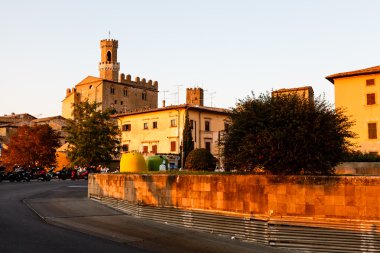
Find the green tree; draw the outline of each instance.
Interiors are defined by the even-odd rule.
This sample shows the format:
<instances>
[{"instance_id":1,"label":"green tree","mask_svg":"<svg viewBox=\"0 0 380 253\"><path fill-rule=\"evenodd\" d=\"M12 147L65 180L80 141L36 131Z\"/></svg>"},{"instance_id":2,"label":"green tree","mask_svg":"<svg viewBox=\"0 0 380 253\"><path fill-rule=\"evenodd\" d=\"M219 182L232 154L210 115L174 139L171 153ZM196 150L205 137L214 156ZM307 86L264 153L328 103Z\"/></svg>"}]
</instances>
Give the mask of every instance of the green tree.
<instances>
[{"instance_id":1,"label":"green tree","mask_svg":"<svg viewBox=\"0 0 380 253\"><path fill-rule=\"evenodd\" d=\"M339 109L334 109L325 100L318 98L314 101L310 101L295 94L284 95L272 97L268 94L262 94L257 98L253 95L243 100L233 109L230 117L232 122L222 142L224 148L223 152L226 169L249 170L259 167L272 174L330 174L334 172L333 167L337 165L351 146L349 139L354 137L353 133L349 130L354 123Z\"/></svg>"},{"instance_id":2,"label":"green tree","mask_svg":"<svg viewBox=\"0 0 380 253\"><path fill-rule=\"evenodd\" d=\"M56 161L55 151L59 146L59 134L48 125L44 124L45 125L40 125L28 126L26 125L18 127L15 133L11 136L7 145L7 149L4 149L2 156L4 163L8 165L12 165L17 164L21 166L32 166L49 167L55 165Z\"/></svg>"},{"instance_id":3,"label":"green tree","mask_svg":"<svg viewBox=\"0 0 380 253\"><path fill-rule=\"evenodd\" d=\"M117 155L117 149L120 142L119 137L119 130L115 120L111 119L111 115L114 111L110 109L106 109L103 113L97 110L99 103L85 101L74 105L73 115L74 119L69 120L66 130L68 134L67 139L69 146L68 155L73 164L84 166L93 165L101 163L106 163L111 161L113 155Z\"/></svg>"},{"instance_id":4,"label":"green tree","mask_svg":"<svg viewBox=\"0 0 380 253\"><path fill-rule=\"evenodd\" d=\"M205 171L210 170L214 170L215 168L217 159L207 150L202 148L198 148L200 149L195 149L190 152L187 157L185 165L185 169L188 170Z\"/></svg>"},{"instance_id":5,"label":"green tree","mask_svg":"<svg viewBox=\"0 0 380 253\"><path fill-rule=\"evenodd\" d=\"M186 158L191 151L194 150L194 144L192 134L192 125L190 124L189 115L188 117L188 112L186 109L185 123L183 131L183 148L182 146L183 154L183 164L186 164Z\"/></svg>"}]
</instances>

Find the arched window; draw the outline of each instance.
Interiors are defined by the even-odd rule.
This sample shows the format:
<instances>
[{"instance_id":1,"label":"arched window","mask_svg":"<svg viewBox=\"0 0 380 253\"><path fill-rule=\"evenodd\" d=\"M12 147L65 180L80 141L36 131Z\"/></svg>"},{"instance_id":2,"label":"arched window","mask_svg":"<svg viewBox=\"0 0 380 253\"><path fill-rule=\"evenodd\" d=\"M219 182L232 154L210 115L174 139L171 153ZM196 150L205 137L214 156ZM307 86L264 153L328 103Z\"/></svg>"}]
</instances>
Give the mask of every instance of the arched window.
<instances>
[{"instance_id":1,"label":"arched window","mask_svg":"<svg viewBox=\"0 0 380 253\"><path fill-rule=\"evenodd\" d=\"M107 61L110 62L111 62L111 53L109 50L107 53Z\"/></svg>"}]
</instances>

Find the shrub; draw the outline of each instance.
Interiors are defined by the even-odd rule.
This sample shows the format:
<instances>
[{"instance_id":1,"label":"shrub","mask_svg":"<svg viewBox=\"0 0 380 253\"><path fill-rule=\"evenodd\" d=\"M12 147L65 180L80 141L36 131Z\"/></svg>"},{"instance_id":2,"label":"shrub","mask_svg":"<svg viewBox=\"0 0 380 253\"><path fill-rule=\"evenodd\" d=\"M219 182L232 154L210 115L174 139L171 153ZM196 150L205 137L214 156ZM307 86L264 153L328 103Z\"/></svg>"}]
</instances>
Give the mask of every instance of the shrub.
<instances>
[{"instance_id":1,"label":"shrub","mask_svg":"<svg viewBox=\"0 0 380 253\"><path fill-rule=\"evenodd\" d=\"M216 159L208 150L204 149L193 149L189 154L186 159L185 168L187 170L195 170L199 171L204 170L202 171L210 170L214 170L216 165Z\"/></svg>"},{"instance_id":2,"label":"shrub","mask_svg":"<svg viewBox=\"0 0 380 253\"><path fill-rule=\"evenodd\" d=\"M156 156L151 156L146 159L146 161L147 167L149 171L159 171L160 166L165 159L165 164L166 170L168 170L168 166L169 162L167 158L164 156L158 155L154 155Z\"/></svg>"}]
</instances>

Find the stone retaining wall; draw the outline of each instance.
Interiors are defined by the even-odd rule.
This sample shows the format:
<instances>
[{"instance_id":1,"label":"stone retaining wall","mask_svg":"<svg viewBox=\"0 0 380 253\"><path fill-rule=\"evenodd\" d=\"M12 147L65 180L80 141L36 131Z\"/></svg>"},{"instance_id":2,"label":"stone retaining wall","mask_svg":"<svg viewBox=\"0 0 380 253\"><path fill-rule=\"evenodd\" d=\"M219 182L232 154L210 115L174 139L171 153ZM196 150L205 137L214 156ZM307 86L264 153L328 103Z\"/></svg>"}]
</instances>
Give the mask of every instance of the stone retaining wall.
<instances>
[{"instance_id":1,"label":"stone retaining wall","mask_svg":"<svg viewBox=\"0 0 380 253\"><path fill-rule=\"evenodd\" d=\"M368 220L380 220L380 177L342 177L338 176L328 177L317 177L295 176L284 177L253 175L185 175L155 174L91 174L89 178L89 185L88 192L89 196L97 196L110 197L127 201L132 203L145 205L174 207L183 209L202 210L216 212L227 212L231 214L253 217L268 216L276 217L293 216L311 218L326 218Z\"/></svg>"},{"instance_id":2,"label":"stone retaining wall","mask_svg":"<svg viewBox=\"0 0 380 253\"><path fill-rule=\"evenodd\" d=\"M344 162L335 167L335 173L340 175L344 174L357 175L375 175L380 176L380 162Z\"/></svg>"}]
</instances>

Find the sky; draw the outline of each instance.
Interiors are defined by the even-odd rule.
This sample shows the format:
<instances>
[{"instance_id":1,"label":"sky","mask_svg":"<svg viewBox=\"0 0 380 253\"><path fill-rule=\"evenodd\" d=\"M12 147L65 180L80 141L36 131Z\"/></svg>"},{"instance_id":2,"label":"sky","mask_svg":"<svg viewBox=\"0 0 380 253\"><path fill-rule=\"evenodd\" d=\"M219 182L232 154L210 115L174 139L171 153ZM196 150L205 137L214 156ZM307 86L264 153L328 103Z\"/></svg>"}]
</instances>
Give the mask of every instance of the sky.
<instances>
[{"instance_id":1,"label":"sky","mask_svg":"<svg viewBox=\"0 0 380 253\"><path fill-rule=\"evenodd\" d=\"M194 0L190 1L168 0L115 0L111 1L89 0L0 0L0 115L15 113L28 113L39 118L61 115L61 103L65 96L66 89L74 86L87 76L99 76L98 65L100 58L100 40L110 37L119 41L118 58L120 73L131 74L133 79L137 76L159 81L159 101L166 100L166 105L184 103L186 88L201 87L205 90L205 105L226 108L234 107L237 102L253 93L257 95L276 89L312 86L316 96L323 96L329 103L334 104L334 85L325 79L327 75L380 65L380 38L379 19L380 1L374 0L246 0Z\"/></svg>"}]
</instances>

